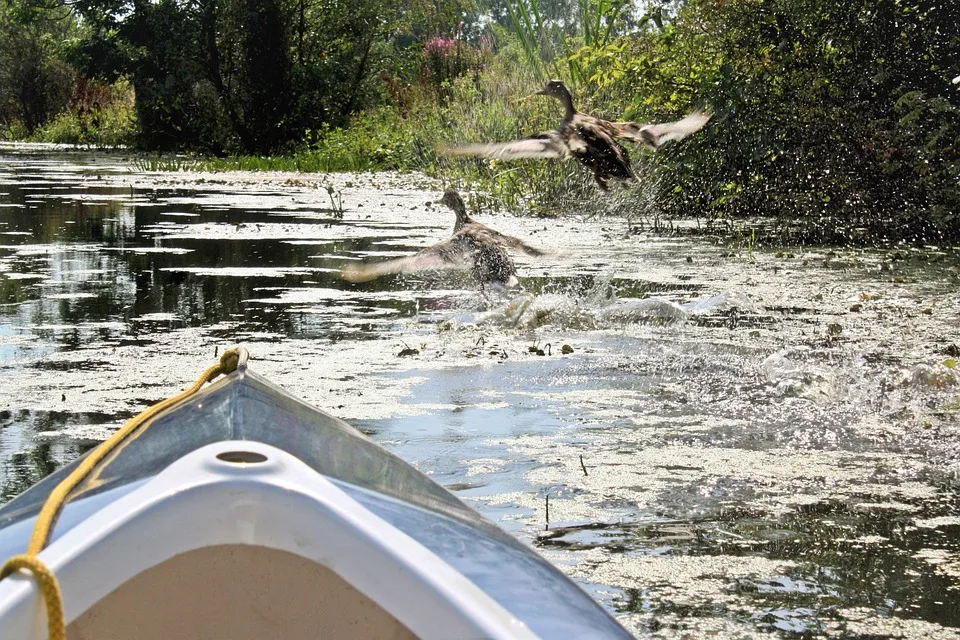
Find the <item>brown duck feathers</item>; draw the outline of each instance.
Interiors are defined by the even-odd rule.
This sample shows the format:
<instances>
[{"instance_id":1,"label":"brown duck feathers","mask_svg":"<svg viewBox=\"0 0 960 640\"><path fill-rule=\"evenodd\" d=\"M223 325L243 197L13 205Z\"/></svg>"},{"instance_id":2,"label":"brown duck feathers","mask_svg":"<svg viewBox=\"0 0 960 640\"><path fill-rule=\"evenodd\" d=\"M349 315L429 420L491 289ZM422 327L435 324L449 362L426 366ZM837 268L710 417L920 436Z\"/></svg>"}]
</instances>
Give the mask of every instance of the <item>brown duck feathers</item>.
<instances>
[{"instance_id":1,"label":"brown duck feathers","mask_svg":"<svg viewBox=\"0 0 960 640\"><path fill-rule=\"evenodd\" d=\"M524 139L502 143L472 144L441 149L447 155L472 155L502 159L525 158L566 158L574 157L593 172L595 180L601 189L607 190L607 181L611 179L635 181L636 176L631 167L628 153L618 140L629 140L655 150L667 140L679 140L701 129L710 120L710 115L702 111L695 111L679 121L656 124L645 124L633 122L611 122L576 111L569 91L561 81L550 81L544 88L534 94L554 97L564 105L565 115L558 129L533 135Z\"/></svg>"},{"instance_id":2,"label":"brown duck feathers","mask_svg":"<svg viewBox=\"0 0 960 640\"><path fill-rule=\"evenodd\" d=\"M474 277L481 285L494 284L509 286L516 284L516 267L506 248L519 250L531 256L541 256L545 253L519 239L499 232L475 220L467 213L465 204L457 191L447 190L440 201L452 209L457 216L452 237L428 247L411 256L378 262L345 266L341 271L342 278L352 282L368 281L392 273L449 268L470 269Z\"/></svg>"}]
</instances>

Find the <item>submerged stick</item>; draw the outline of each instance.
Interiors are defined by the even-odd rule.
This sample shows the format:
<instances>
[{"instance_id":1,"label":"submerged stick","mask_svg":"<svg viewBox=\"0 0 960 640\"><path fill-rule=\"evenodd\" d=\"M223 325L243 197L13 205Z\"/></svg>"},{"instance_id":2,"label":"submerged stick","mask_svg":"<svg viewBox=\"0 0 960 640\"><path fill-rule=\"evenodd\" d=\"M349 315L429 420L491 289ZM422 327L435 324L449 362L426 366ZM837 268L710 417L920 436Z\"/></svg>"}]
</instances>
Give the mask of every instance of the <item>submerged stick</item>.
<instances>
[{"instance_id":1,"label":"submerged stick","mask_svg":"<svg viewBox=\"0 0 960 640\"><path fill-rule=\"evenodd\" d=\"M548 493L545 497L546 511L546 523L545 530L549 530L550 515L549 514L549 495Z\"/></svg>"},{"instance_id":2,"label":"submerged stick","mask_svg":"<svg viewBox=\"0 0 960 640\"><path fill-rule=\"evenodd\" d=\"M585 476L588 476L588 472L583 459L583 455L581 453L579 457L581 467Z\"/></svg>"}]
</instances>

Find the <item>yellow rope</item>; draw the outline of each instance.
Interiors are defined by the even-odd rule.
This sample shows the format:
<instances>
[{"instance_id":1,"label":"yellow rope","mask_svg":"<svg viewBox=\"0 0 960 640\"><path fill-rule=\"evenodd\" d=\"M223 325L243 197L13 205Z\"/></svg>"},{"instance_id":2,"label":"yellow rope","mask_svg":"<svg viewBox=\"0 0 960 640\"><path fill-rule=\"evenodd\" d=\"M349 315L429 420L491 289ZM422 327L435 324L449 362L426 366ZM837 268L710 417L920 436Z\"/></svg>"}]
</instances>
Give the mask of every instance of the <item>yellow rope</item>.
<instances>
[{"instance_id":1,"label":"yellow rope","mask_svg":"<svg viewBox=\"0 0 960 640\"><path fill-rule=\"evenodd\" d=\"M49 639L54 640L66 640L66 631L60 587L55 575L37 556L45 547L62 508L71 491L83 481L109 453L141 425L161 412L198 392L205 384L222 374L226 375L236 370L240 359L239 349L235 347L224 352L219 363L207 369L193 385L181 393L156 404L137 415L89 454L49 495L37 518L34 531L25 554L11 557L0 570L0 580L20 569L26 569L33 574L38 583L47 608Z\"/></svg>"},{"instance_id":2,"label":"yellow rope","mask_svg":"<svg viewBox=\"0 0 960 640\"><path fill-rule=\"evenodd\" d=\"M0 572L0 579L20 569L25 569L31 572L38 584L46 607L48 622L48 632L50 640L66 640L66 630L61 589L55 575L42 560L33 555L23 554L9 558Z\"/></svg>"}]
</instances>

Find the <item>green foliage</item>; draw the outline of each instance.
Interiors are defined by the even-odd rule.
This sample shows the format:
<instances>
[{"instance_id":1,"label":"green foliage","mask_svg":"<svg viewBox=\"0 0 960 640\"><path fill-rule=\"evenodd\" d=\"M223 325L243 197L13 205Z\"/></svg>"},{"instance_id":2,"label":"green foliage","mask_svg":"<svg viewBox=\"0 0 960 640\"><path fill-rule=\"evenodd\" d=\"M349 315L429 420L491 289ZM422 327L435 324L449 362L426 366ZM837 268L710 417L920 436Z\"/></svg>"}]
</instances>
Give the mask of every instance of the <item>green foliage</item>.
<instances>
[{"instance_id":1,"label":"green foliage","mask_svg":"<svg viewBox=\"0 0 960 640\"><path fill-rule=\"evenodd\" d=\"M150 149L190 149L218 155L288 153L299 146L302 131L345 126L353 115L379 104L408 78L397 77L411 72L411 59L422 57L423 39L415 46L410 37L428 38L422 19L461 15L471 0L450 1L441 11L430 3L384 3L373 0L334 0L318 3L301 0L199 0L189 3L167 0L118 7L115 0L81 0L73 5L90 27L88 37L75 48L74 58L86 74L111 79L125 75L133 81L141 130L140 145Z\"/></svg>"},{"instance_id":2,"label":"green foliage","mask_svg":"<svg viewBox=\"0 0 960 640\"><path fill-rule=\"evenodd\" d=\"M863 0L855 4L830 0L731 0L723 3L696 0L686 3L673 22L657 30L642 31L601 46L584 46L573 56L588 73L592 111L644 122L676 117L696 106L707 106L716 114L706 131L680 143L667 145L657 153L660 208L672 215L704 214L721 220L734 216L776 216L778 233L829 242L855 242L903 239L935 241L960 235L957 217L960 163L960 92L950 85L960 54L960 36L941 27L958 21L960 10L955 4L910 0Z\"/></svg>"},{"instance_id":3,"label":"green foliage","mask_svg":"<svg viewBox=\"0 0 960 640\"><path fill-rule=\"evenodd\" d=\"M129 83L122 80L111 87L97 83L77 82L74 87L74 95L68 107L38 129L31 135L22 137L34 141L107 147L127 146L133 143L137 134L136 114L133 108L133 94Z\"/></svg>"},{"instance_id":4,"label":"green foliage","mask_svg":"<svg viewBox=\"0 0 960 640\"><path fill-rule=\"evenodd\" d=\"M942 214L944 208L956 211L958 187L955 177L960 164L956 142L960 133L960 96L950 85L950 72L960 54L960 36L942 31L940 25L957 22L959 15L956 4L909 1L867 0L857 4L838 2L778 2L763 6L745 2L741 12L702 13L719 27L728 26L722 53L731 63L732 89L745 85L750 93L742 96L728 89L717 93L719 109L733 109L740 133L723 126L718 132L730 145L737 133L754 151L748 155L741 141L736 147L742 174L734 176L731 152L724 153L726 175L744 187L747 207L764 213L790 211L816 224L825 219L823 239L846 241L864 233L872 238L910 238L935 242L942 231L956 235L957 225ZM743 45L751 45L750 55L743 56Z\"/></svg>"},{"instance_id":5,"label":"green foliage","mask_svg":"<svg viewBox=\"0 0 960 640\"><path fill-rule=\"evenodd\" d=\"M11 131L21 127L29 135L41 124L64 108L69 98L74 72L59 56L60 44L77 32L77 25L61 13L41 10L41 5L3 0L0 4L0 122Z\"/></svg>"},{"instance_id":6,"label":"green foliage","mask_svg":"<svg viewBox=\"0 0 960 640\"><path fill-rule=\"evenodd\" d=\"M473 20L475 1L380 3L369 0L213 0L136 2L78 0L70 3L0 0L0 130L5 136L112 145L135 139L143 148L198 151L221 157L204 161L207 167L307 170L422 169L460 188L479 188L494 203L526 211L599 203L600 208L625 212L704 216L734 230L737 218L764 216L782 237L833 242L940 241L960 239L960 90L951 81L960 75L960 33L960 4L939 0L693 0L655 4L641 17L623 0L484 0L483 12L496 22L483 26ZM675 119L700 106L715 114L705 131L651 153L630 148L642 185L599 197L587 173L574 163L544 160L502 163L437 155L437 146L514 139L557 126L561 110L549 99L517 102L551 76L568 81L582 110L612 119L654 122ZM111 84L127 78L136 101L94 99L84 78L96 76Z\"/></svg>"},{"instance_id":7,"label":"green foliage","mask_svg":"<svg viewBox=\"0 0 960 640\"><path fill-rule=\"evenodd\" d=\"M14 120L13 122L0 125L0 139L10 141L25 140L29 135L29 133L21 120Z\"/></svg>"},{"instance_id":8,"label":"green foliage","mask_svg":"<svg viewBox=\"0 0 960 640\"><path fill-rule=\"evenodd\" d=\"M566 78L576 86L585 81L585 72L574 52L580 44L592 48L602 48L627 24L628 12L634 6L625 0L576 0L576 6L571 8L572 20L560 21L555 18L545 16L540 0L507 0L506 7L514 34L521 45L528 67L541 83L550 78Z\"/></svg>"},{"instance_id":9,"label":"green foliage","mask_svg":"<svg viewBox=\"0 0 960 640\"><path fill-rule=\"evenodd\" d=\"M305 170L339 171L391 170L408 167L417 163L416 145L408 125L396 110L386 108L356 116L346 128L323 127L316 135L306 151L295 154L302 164L317 168Z\"/></svg>"},{"instance_id":10,"label":"green foliage","mask_svg":"<svg viewBox=\"0 0 960 640\"><path fill-rule=\"evenodd\" d=\"M256 156L240 155L206 160L199 166L208 170L275 170L316 172L390 170L419 165L418 146L410 128L397 110L385 108L371 112L356 115L347 128L322 127L318 132L307 132L308 143L303 149L281 156Z\"/></svg>"},{"instance_id":11,"label":"green foliage","mask_svg":"<svg viewBox=\"0 0 960 640\"><path fill-rule=\"evenodd\" d=\"M426 42L423 51L423 62L420 81L433 89L441 103L446 102L451 97L450 84L464 76L471 75L476 79L485 64L485 58L489 58L491 52L485 35L481 39L480 48L475 47L465 41L459 28L455 34L448 38L438 36Z\"/></svg>"}]
</instances>

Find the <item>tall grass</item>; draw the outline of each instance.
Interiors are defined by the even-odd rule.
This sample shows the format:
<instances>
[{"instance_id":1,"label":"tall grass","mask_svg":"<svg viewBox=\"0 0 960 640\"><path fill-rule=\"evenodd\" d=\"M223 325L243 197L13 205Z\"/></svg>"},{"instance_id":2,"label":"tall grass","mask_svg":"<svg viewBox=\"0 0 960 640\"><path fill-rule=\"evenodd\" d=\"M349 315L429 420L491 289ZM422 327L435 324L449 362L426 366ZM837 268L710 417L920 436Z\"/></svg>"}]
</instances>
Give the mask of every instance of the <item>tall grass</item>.
<instances>
[{"instance_id":1,"label":"tall grass","mask_svg":"<svg viewBox=\"0 0 960 640\"><path fill-rule=\"evenodd\" d=\"M545 77L566 69L548 68L540 57L541 67L529 65L530 39L504 37L496 56L485 57L483 67L443 79L445 99L437 101L437 87L428 81L405 88L402 107L385 107L355 115L346 128L328 128L307 132L302 147L282 156L240 156L199 159L190 167L188 159L144 160L143 169L170 170L180 169L319 172L416 169L442 180L446 186L473 192L472 202L480 208L505 209L528 215L551 215L560 210L576 210L591 214L608 212L636 216L649 208L649 189L627 191L615 187L612 193L600 199L591 174L575 161L543 160L492 161L484 158L447 157L437 152L438 147L480 142L513 140L556 127L563 115L558 102L547 98L519 101L540 85ZM596 38L606 38L612 28L604 18L595 16L588 30ZM534 24L540 19L537 4L516 9ZM652 176L646 183L657 184Z\"/></svg>"},{"instance_id":2,"label":"tall grass","mask_svg":"<svg viewBox=\"0 0 960 640\"><path fill-rule=\"evenodd\" d=\"M556 61L549 51L544 52L544 47L549 47L552 39L542 37L549 32L540 14L538 0L518 0L506 2L515 34L519 41L530 69L542 83L549 75L547 67Z\"/></svg>"},{"instance_id":3,"label":"tall grass","mask_svg":"<svg viewBox=\"0 0 960 640\"><path fill-rule=\"evenodd\" d=\"M132 165L135 170L145 172L163 172L200 170L202 166L203 161L198 158L175 155L142 155L133 159Z\"/></svg>"},{"instance_id":4,"label":"tall grass","mask_svg":"<svg viewBox=\"0 0 960 640\"><path fill-rule=\"evenodd\" d=\"M580 47L603 48L609 43L632 6L628 0L578 0L577 19L569 33L558 22L543 19L539 0L508 0L507 6L515 36L520 43L530 71L542 82L549 77L565 79L575 85L585 84L588 79L582 66L575 55Z\"/></svg>"},{"instance_id":5,"label":"tall grass","mask_svg":"<svg viewBox=\"0 0 960 640\"><path fill-rule=\"evenodd\" d=\"M594 214L601 212L636 214L646 208L644 193L615 189L612 197L599 198L591 174L575 161L544 160L492 161L481 158L443 156L436 151L440 147L483 141L507 141L556 127L563 114L557 101L546 99L517 101L538 84L534 75L506 51L501 62L491 65L484 73L450 80L447 88L449 99L438 105L432 86L423 86L411 91L408 112L389 107L356 115L345 129L328 128L310 133L301 150L279 156L240 156L198 159L181 156L143 157L136 162L140 170L276 171L321 172L415 169L442 180L446 186L475 193L472 202L483 209L506 209L524 214L549 216L561 209Z\"/></svg>"},{"instance_id":6,"label":"tall grass","mask_svg":"<svg viewBox=\"0 0 960 640\"><path fill-rule=\"evenodd\" d=\"M568 162L546 159L516 160L508 162L472 157L445 157L430 153L421 158L427 161L421 168L458 188L474 190L479 196L474 199L485 207L509 209L523 214L550 215L560 210L576 210L591 214L614 212L621 213L646 211L648 190L625 191L615 187L610 197L598 198L598 191L591 174L574 159ZM517 98L528 95L536 80L532 72L507 63L488 68L479 83L461 82L453 84L453 98L444 110L431 112L411 123L427 148L488 141L506 141L527 136L539 131L556 128L563 115L559 103L548 98L518 101ZM501 60L508 60L510 55L502 55Z\"/></svg>"},{"instance_id":7,"label":"tall grass","mask_svg":"<svg viewBox=\"0 0 960 640\"><path fill-rule=\"evenodd\" d=\"M318 131L307 131L303 147L289 154L276 156L232 156L224 158L207 158L199 164L202 169L214 171L234 170L265 171L322 172L390 170L418 167L423 164L421 150L418 146L416 135L397 109L385 107L379 110L357 114L346 128L326 127Z\"/></svg>"}]
</instances>

